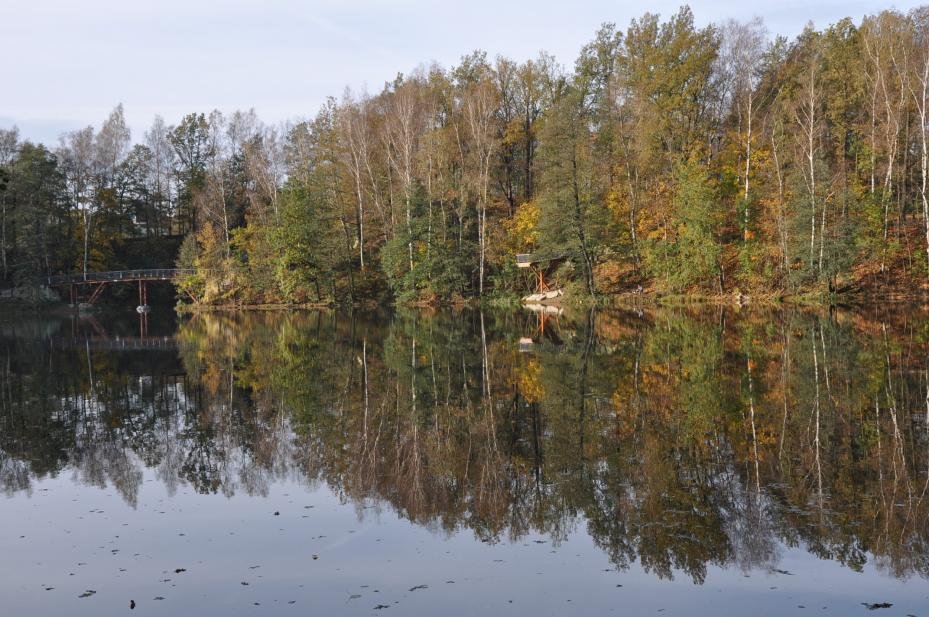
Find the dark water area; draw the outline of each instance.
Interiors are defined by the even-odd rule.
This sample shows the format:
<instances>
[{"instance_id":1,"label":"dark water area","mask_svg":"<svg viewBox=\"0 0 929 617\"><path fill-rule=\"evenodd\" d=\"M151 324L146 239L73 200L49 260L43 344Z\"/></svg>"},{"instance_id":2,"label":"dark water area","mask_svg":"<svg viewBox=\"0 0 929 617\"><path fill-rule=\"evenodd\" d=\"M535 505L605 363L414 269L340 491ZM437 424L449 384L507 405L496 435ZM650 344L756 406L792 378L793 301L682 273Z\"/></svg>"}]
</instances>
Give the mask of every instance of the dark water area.
<instances>
[{"instance_id":1,"label":"dark water area","mask_svg":"<svg viewBox=\"0 0 929 617\"><path fill-rule=\"evenodd\" d=\"M155 311L143 325L135 314L76 319L0 319L0 615L804 615L929 615L929 315L920 311L866 312L702 308L582 313L543 318L533 313L472 311L370 315L327 312L215 314L180 317Z\"/></svg>"}]
</instances>

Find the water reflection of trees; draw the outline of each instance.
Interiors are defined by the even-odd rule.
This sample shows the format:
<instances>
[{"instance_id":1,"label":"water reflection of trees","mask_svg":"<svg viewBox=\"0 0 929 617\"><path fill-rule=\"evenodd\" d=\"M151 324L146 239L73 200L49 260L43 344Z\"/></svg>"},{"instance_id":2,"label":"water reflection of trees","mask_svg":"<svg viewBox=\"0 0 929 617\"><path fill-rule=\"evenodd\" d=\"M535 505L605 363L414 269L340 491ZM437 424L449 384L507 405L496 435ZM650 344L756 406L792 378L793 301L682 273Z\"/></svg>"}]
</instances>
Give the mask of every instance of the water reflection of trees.
<instances>
[{"instance_id":1,"label":"water reflection of trees","mask_svg":"<svg viewBox=\"0 0 929 617\"><path fill-rule=\"evenodd\" d=\"M194 316L179 329L180 359L170 352L53 351L44 339L0 338L0 481L7 492L29 490L33 478L70 472L83 483L115 486L129 503L136 503L143 467L152 468L172 492L184 484L203 492L265 494L272 483L283 478L325 483L359 508L389 507L418 524L445 531L471 529L481 540L518 539L535 530L560 540L581 524L619 568L636 561L661 577L681 571L702 582L709 564L775 569L782 546L796 546L857 569L870 559L894 576L929 575L926 492L929 481L926 328L922 318L870 319L861 315L665 310L649 314L599 313L548 325L548 341L528 354L519 354L517 340L535 327L522 316L473 313L401 314L387 320L318 313Z\"/></svg>"}]
</instances>

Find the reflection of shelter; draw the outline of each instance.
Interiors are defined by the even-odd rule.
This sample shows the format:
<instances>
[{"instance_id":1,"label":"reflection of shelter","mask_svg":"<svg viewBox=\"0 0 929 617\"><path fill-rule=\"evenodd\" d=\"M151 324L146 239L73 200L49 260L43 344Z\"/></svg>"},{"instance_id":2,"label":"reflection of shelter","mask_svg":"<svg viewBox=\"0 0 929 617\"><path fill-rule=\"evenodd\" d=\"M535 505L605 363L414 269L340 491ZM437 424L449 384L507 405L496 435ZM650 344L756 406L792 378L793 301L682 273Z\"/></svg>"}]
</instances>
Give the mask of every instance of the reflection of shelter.
<instances>
[{"instance_id":1,"label":"reflection of shelter","mask_svg":"<svg viewBox=\"0 0 929 617\"><path fill-rule=\"evenodd\" d=\"M562 343L560 337L557 336L557 330L559 326L558 317L564 313L561 307L537 304L525 304L524 306L531 311L537 316L537 325L531 337L521 337L519 341L519 351L524 353L532 351L537 341L541 343L545 342L559 347ZM556 327L556 332L549 328L547 341L546 341L546 322L553 322Z\"/></svg>"},{"instance_id":2,"label":"reflection of shelter","mask_svg":"<svg viewBox=\"0 0 929 617\"><path fill-rule=\"evenodd\" d=\"M545 280L546 276L566 259L573 254L568 251L550 251L530 254L526 253L516 255L516 264L518 268L528 268L533 271L537 279L536 284L536 295L541 294L546 294L553 291L548 286Z\"/></svg>"}]
</instances>

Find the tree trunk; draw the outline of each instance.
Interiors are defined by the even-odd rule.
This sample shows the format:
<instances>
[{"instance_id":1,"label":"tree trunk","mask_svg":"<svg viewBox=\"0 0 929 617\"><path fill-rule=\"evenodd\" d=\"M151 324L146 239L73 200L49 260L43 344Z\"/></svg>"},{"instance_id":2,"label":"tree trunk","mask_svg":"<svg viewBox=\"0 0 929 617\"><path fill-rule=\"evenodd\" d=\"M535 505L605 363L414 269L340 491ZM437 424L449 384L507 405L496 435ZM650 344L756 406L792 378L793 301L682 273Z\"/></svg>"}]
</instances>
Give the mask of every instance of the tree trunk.
<instances>
[{"instance_id":1,"label":"tree trunk","mask_svg":"<svg viewBox=\"0 0 929 617\"><path fill-rule=\"evenodd\" d=\"M750 172L752 128L753 95L749 93L748 97L746 147L745 154L744 181L743 206L744 207L743 218L743 236L745 240L749 240L749 194L750 182L749 178Z\"/></svg>"},{"instance_id":2,"label":"tree trunk","mask_svg":"<svg viewBox=\"0 0 929 617\"><path fill-rule=\"evenodd\" d=\"M358 251L359 255L360 271L364 272L365 268L364 255L364 228L363 195L360 177L356 175L356 183L357 197L358 201L356 214L357 218L358 238L359 246Z\"/></svg>"},{"instance_id":3,"label":"tree trunk","mask_svg":"<svg viewBox=\"0 0 929 617\"><path fill-rule=\"evenodd\" d=\"M411 179L407 178L406 181L405 195L406 217L406 225L408 237L408 254L410 271L412 272L414 267L413 250L412 221L412 216L411 212L412 204L412 198L411 193L412 189L411 184L412 183Z\"/></svg>"},{"instance_id":4,"label":"tree trunk","mask_svg":"<svg viewBox=\"0 0 929 617\"><path fill-rule=\"evenodd\" d=\"M927 261L929 259L929 199L927 199L927 179L929 160L929 148L926 122L927 120L926 106L927 98L927 84L929 84L929 60L926 61L922 85L922 91L921 104L919 110L921 126L921 175L920 194L923 212L926 246Z\"/></svg>"},{"instance_id":5,"label":"tree trunk","mask_svg":"<svg viewBox=\"0 0 929 617\"><path fill-rule=\"evenodd\" d=\"M8 276L7 253L7 240L6 231L7 213L6 200L5 197L0 201L0 226L0 267L2 267L2 278L5 280Z\"/></svg>"},{"instance_id":6,"label":"tree trunk","mask_svg":"<svg viewBox=\"0 0 929 617\"><path fill-rule=\"evenodd\" d=\"M82 271L85 279L88 273L89 243L90 241L90 228L92 220L92 214L88 208L84 212L84 220L83 265Z\"/></svg>"},{"instance_id":7,"label":"tree trunk","mask_svg":"<svg viewBox=\"0 0 929 617\"><path fill-rule=\"evenodd\" d=\"M784 272L789 284L789 267L788 244L786 214L784 206L784 185L782 173L778 155L776 137L772 134L772 152L775 166L778 189L778 228L782 252Z\"/></svg>"},{"instance_id":8,"label":"tree trunk","mask_svg":"<svg viewBox=\"0 0 929 617\"><path fill-rule=\"evenodd\" d=\"M585 265L585 280L587 288L592 299L595 295L595 291L592 268L592 258L589 252L586 239L583 222L583 213L581 204L578 177L577 157L576 152L572 152L572 182L574 206L574 216L576 231Z\"/></svg>"}]
</instances>

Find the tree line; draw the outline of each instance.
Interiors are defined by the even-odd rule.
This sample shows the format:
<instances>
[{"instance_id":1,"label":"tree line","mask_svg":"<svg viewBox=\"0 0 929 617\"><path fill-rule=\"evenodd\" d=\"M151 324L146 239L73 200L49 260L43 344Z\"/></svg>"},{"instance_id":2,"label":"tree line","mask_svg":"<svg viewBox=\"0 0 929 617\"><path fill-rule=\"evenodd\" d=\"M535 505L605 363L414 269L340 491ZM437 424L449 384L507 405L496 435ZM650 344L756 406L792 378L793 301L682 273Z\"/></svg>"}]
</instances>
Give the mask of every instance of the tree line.
<instances>
[{"instance_id":1,"label":"tree line","mask_svg":"<svg viewBox=\"0 0 929 617\"><path fill-rule=\"evenodd\" d=\"M623 29L605 23L568 70L547 53L522 63L476 51L449 69L431 63L397 77L376 94L350 92L328 100L311 120L269 127L252 112L189 114L173 127L158 118L141 142L133 145L120 107L100 126L66 134L56 150L19 141L15 130L0 132L0 251L3 279L26 279L39 273L104 268L117 260L125 238L185 235L177 262L198 272L181 282L184 297L198 303L327 303L389 298L408 303L430 303L519 294L532 288L536 275L514 265L518 253L552 252L565 256L547 272L553 282L584 296L645 290L674 294L910 293L924 286L929 275L929 7L842 20L820 31L810 25L793 40L769 34L760 20L697 26L688 7L666 19L647 13Z\"/></svg>"}]
</instances>

